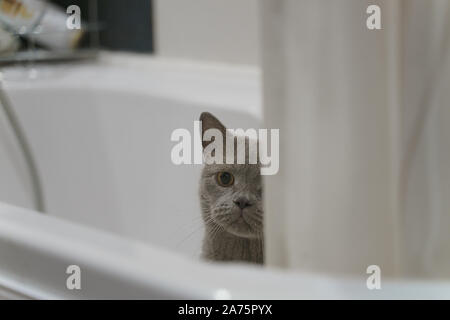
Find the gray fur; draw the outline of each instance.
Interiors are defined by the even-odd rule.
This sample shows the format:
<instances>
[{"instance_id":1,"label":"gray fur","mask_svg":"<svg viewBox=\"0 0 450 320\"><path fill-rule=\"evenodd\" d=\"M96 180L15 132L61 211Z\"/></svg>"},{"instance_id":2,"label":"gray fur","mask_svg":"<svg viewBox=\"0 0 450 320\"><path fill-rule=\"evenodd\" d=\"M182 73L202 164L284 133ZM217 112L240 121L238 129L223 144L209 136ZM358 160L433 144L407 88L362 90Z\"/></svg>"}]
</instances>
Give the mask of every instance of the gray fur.
<instances>
[{"instance_id":1,"label":"gray fur","mask_svg":"<svg viewBox=\"0 0 450 320\"><path fill-rule=\"evenodd\" d=\"M202 255L205 259L217 261L243 261L263 264L263 218L262 195L262 184L259 164L248 164L248 156L246 164L217 164L205 165L202 172L200 183L200 198L203 220L205 224L205 236L203 242ZM225 132L225 128L215 117L208 113L203 113L200 118L202 122L202 133L210 128L215 128ZM217 183L217 172L230 172L234 177L234 185L227 187L223 187ZM249 206L242 209L235 202L239 203L239 199L247 199Z\"/></svg>"}]
</instances>

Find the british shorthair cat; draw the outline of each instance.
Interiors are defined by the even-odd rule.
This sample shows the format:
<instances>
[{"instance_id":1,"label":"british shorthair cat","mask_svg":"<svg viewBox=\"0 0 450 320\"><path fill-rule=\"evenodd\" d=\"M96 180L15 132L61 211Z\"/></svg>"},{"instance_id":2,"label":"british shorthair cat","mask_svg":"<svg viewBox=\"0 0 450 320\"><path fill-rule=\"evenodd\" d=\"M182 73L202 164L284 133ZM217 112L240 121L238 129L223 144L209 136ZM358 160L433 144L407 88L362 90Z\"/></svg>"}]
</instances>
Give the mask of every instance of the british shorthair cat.
<instances>
[{"instance_id":1,"label":"british shorthair cat","mask_svg":"<svg viewBox=\"0 0 450 320\"><path fill-rule=\"evenodd\" d=\"M248 158L249 140L246 136L246 164L237 164L235 151L235 160L233 164L225 164L225 151L223 164L205 164L200 178L200 199L203 219L205 226L205 234L203 242L202 255L206 260L221 261L242 261L263 264L263 230L262 182L259 161L255 164L250 164ZM226 145L225 139L228 133L228 138L234 139L236 149L236 136L230 136L225 127L216 117L206 112L201 114L200 121L202 121L202 138L208 129L217 129L222 133L224 150ZM211 141L202 141L203 151Z\"/></svg>"}]
</instances>

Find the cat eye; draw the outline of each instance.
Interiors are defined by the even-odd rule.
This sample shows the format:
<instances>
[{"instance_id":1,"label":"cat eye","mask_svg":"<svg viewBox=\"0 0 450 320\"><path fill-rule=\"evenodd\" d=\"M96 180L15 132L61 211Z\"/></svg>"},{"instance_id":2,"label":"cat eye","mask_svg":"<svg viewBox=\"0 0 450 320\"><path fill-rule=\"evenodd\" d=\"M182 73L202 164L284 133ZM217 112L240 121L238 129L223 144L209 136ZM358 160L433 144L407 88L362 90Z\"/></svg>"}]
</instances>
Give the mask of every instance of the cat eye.
<instances>
[{"instance_id":1,"label":"cat eye","mask_svg":"<svg viewBox=\"0 0 450 320\"><path fill-rule=\"evenodd\" d=\"M234 177L231 173L227 172L219 172L218 174L217 172L216 179L218 184L223 187L228 187L234 184Z\"/></svg>"}]
</instances>

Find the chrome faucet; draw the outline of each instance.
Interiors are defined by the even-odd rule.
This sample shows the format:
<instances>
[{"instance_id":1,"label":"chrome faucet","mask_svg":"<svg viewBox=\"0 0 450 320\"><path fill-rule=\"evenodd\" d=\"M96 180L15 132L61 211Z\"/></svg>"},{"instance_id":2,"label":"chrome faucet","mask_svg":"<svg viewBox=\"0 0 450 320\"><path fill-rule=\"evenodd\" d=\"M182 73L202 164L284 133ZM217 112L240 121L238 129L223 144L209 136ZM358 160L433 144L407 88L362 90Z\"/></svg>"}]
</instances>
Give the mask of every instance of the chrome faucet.
<instances>
[{"instance_id":1,"label":"chrome faucet","mask_svg":"<svg viewBox=\"0 0 450 320\"><path fill-rule=\"evenodd\" d=\"M67 8L59 7L45 0L0 0L0 63L40 61L90 58L95 57L98 51L98 33L99 29L97 19L97 0L89 1L89 11L90 21L81 23L82 13L78 6L72 5ZM90 37L86 47L80 48L80 42L86 37Z\"/></svg>"}]
</instances>

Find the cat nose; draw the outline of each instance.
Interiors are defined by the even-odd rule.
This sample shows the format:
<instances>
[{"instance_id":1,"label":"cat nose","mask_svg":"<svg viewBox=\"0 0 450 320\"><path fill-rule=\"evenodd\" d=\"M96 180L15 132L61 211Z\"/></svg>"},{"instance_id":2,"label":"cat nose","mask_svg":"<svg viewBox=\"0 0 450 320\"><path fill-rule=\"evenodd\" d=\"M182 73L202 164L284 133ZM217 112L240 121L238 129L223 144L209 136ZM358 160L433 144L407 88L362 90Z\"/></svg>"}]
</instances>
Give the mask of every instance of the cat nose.
<instances>
[{"instance_id":1,"label":"cat nose","mask_svg":"<svg viewBox=\"0 0 450 320\"><path fill-rule=\"evenodd\" d=\"M234 203L241 209L243 209L252 205L248 199L244 197L241 197L235 200L234 199Z\"/></svg>"}]
</instances>

